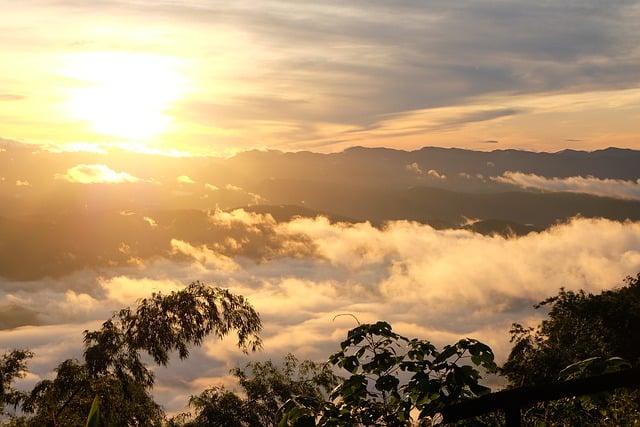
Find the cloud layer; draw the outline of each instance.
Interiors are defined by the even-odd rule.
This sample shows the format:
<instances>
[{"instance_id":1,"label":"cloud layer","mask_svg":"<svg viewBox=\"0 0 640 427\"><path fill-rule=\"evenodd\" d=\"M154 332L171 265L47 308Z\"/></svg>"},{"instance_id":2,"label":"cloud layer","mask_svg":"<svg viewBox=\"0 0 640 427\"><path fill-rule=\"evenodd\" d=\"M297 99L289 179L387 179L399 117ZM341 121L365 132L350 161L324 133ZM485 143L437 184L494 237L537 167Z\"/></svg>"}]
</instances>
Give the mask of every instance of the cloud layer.
<instances>
[{"instance_id":1,"label":"cloud layer","mask_svg":"<svg viewBox=\"0 0 640 427\"><path fill-rule=\"evenodd\" d=\"M638 39L639 2L635 0L599 2L456 1L341 2L327 1L321 6L287 0L247 1L198 1L166 2L125 0L84 4L72 0L37 5L16 3L6 7L2 52L8 63L0 77L12 91L0 95L0 113L13 119L5 137L39 142L53 138L59 143L108 140L108 128L98 138L81 122L37 102L40 92L54 99L67 98L70 92L91 95L92 82L69 78L64 72L96 58L125 58L125 62L111 64L110 70L128 69L138 77L147 57L170 63L191 90L162 111L177 130L142 144L166 150L232 153L245 148L262 147L298 150L312 148L333 151L352 145L389 146L412 148L434 143L483 149L484 141L497 141L510 147L535 148L578 146L589 148L637 144L637 131L632 124L637 113L640 54L634 41ZM123 124L110 120L120 116L125 123L142 102L176 85L160 84L136 99L139 86L153 85L154 76L143 75L108 111L111 131ZM83 110L105 107L89 102ZM78 58L76 66L68 58Z\"/></svg>"},{"instance_id":2,"label":"cloud layer","mask_svg":"<svg viewBox=\"0 0 640 427\"><path fill-rule=\"evenodd\" d=\"M632 200L640 200L640 180L635 181L629 181L614 179L602 179L589 176L585 177L578 176L565 178L548 178L532 174L527 174L519 172L505 172L502 176L491 178L496 181L511 184L527 189L534 189L546 191L583 193L605 197L609 197Z\"/></svg>"},{"instance_id":3,"label":"cloud layer","mask_svg":"<svg viewBox=\"0 0 640 427\"><path fill-rule=\"evenodd\" d=\"M0 349L29 348L36 352L25 387L48 375L62 358L81 356L81 330L98 328L111 312L155 291L168 292L196 279L227 288L248 297L261 314L265 326L263 352L246 357L233 347L234 340L210 341L194 351L188 364L174 360L167 369L158 369L157 396L170 412L185 406L189 395L197 393L205 387L227 380L228 369L251 359L279 358L290 351L303 358L324 360L355 323L348 317L334 317L344 313L354 314L362 323L386 319L401 333L428 339L440 346L466 336L482 339L493 347L501 361L509 354L508 331L512 321L535 325L542 315L531 306L563 287L597 292L623 284L620 279L640 272L640 223L579 219L519 238L488 237L461 230L440 231L414 222L394 221L381 230L367 223L353 224L331 223L322 217L277 223L269 216L237 212L215 214L212 220L234 227L243 225L282 240L282 252L267 259L255 260L218 254L214 245L195 245L175 238L172 242L173 251L182 255L182 261L154 258L129 267L98 273L87 269L62 278L31 282L1 281L0 303L4 315L0 319Z\"/></svg>"}]
</instances>

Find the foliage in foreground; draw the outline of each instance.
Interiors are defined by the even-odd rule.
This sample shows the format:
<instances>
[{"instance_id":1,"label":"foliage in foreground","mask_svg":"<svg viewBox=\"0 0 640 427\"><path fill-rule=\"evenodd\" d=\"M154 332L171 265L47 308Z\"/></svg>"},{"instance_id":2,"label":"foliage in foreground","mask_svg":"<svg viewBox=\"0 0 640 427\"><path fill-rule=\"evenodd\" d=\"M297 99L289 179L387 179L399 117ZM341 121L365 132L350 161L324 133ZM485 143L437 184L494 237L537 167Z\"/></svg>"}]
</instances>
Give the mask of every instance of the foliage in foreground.
<instances>
[{"instance_id":1,"label":"foliage in foreground","mask_svg":"<svg viewBox=\"0 0 640 427\"><path fill-rule=\"evenodd\" d=\"M240 395L221 387L214 387L206 390L199 395L191 398L190 405L194 410L194 415L182 414L171 421L176 425L182 425L186 427L223 425L241 427L264 426L274 425L277 411L287 401L295 396L306 396L320 400L326 398L329 392L338 384L338 379L327 363L317 363L307 360L301 362L292 354L288 354L281 365L270 361L249 363L243 368L235 368L231 372L238 381L241 388Z\"/></svg>"},{"instance_id":2,"label":"foliage in foreground","mask_svg":"<svg viewBox=\"0 0 640 427\"><path fill-rule=\"evenodd\" d=\"M330 363L346 371L346 377L331 394L329 400L322 401L308 396L292 399L282 408L279 426L329 426L362 425L406 426L411 424L411 412L418 411L417 421L429 423L443 406L487 393L490 389L478 383L481 378L478 367L488 371L495 371L494 355L490 348L477 340L464 339L439 351L428 341L408 338L393 332L391 326L384 321L373 324L363 324L350 331L340 350L329 358Z\"/></svg>"},{"instance_id":3,"label":"foliage in foreground","mask_svg":"<svg viewBox=\"0 0 640 427\"><path fill-rule=\"evenodd\" d=\"M549 307L548 317L536 329L518 324L514 324L511 330L511 340L514 344L507 361L500 371L509 381L512 386L530 385L556 381L562 369L574 363L593 357L600 357L606 359L612 357L621 357L636 366L640 363L640 347L637 342L637 334L640 330L640 273L634 278L629 276L625 280L626 286L596 294L588 294L583 291L575 292L561 289L558 295L546 299L537 305L536 308Z\"/></svg>"},{"instance_id":4,"label":"foliage in foreground","mask_svg":"<svg viewBox=\"0 0 640 427\"><path fill-rule=\"evenodd\" d=\"M154 383L153 372L142 359L144 352L156 363L163 366L168 363L170 352L176 351L181 359L189 357L189 346L200 345L205 337L212 334L220 339L234 330L238 336L238 346L245 351L254 350L262 346L258 334L262 327L258 314L242 296L235 295L224 289L207 286L197 281L181 290L165 295L158 293L140 301L136 309L126 308L116 313L96 331L84 331L84 363L74 360L66 360L56 367L56 378L39 382L29 394L17 395L12 390L0 403L20 404L22 410L31 416L13 417L13 425L43 426L48 425L72 426L84 424L95 396L99 396L101 423L106 426L122 426L133 425L156 426L163 425L165 418L163 410L153 399L150 393ZM24 370L19 353L11 353L15 374L6 382L3 377L2 389Z\"/></svg>"},{"instance_id":5,"label":"foliage in foreground","mask_svg":"<svg viewBox=\"0 0 640 427\"><path fill-rule=\"evenodd\" d=\"M640 273L635 277L626 277L625 286L595 294L588 294L583 291L574 292L561 289L558 294L539 303L536 308L549 307L548 317L536 329L514 324L511 331L513 347L507 361L500 371L508 380L511 387L553 382L558 380L592 376L631 366L640 366L640 347L637 342L637 335L640 330ZM640 390L622 390L571 399L567 398L535 405L525 412L524 425L530 426L545 425L573 426L577 425L600 426L640 425Z\"/></svg>"},{"instance_id":6,"label":"foliage in foreground","mask_svg":"<svg viewBox=\"0 0 640 427\"><path fill-rule=\"evenodd\" d=\"M25 393L14 389L11 384L17 379L25 376L27 365L27 360L33 357L33 352L26 350L13 350L4 354L0 358L0 415L4 415L6 406L10 406L17 407L25 397Z\"/></svg>"},{"instance_id":7,"label":"foliage in foreground","mask_svg":"<svg viewBox=\"0 0 640 427\"><path fill-rule=\"evenodd\" d=\"M216 386L190 399L194 414L167 420L163 410L152 398L153 373L140 357L146 353L158 365L166 365L173 350L182 358L188 358L190 345L199 345L207 334L222 337L233 331L238 332L238 345L247 352L260 347L260 321L257 314L245 300L224 290L195 283L181 291L165 295L155 294L141 301L135 310L127 308L116 313L96 331L84 331L85 361L66 360L57 367L55 379L39 382L29 394L15 390L12 382L24 375L31 351L12 350L0 357L0 416L8 414L10 426L69 425L140 426L299 426L379 425L384 426L431 425L443 406L487 393L488 389L480 384L480 371L494 371L496 367L490 347L472 339L465 339L439 350L427 341L398 335L387 322L360 325L349 332L339 351L330 356L328 363L300 362L291 354L279 366L270 361L252 363L232 371L240 384L241 394ZM548 317L535 329L516 324L511 332L514 345L507 363L499 370L514 387L598 374L640 364L640 352L635 337L640 328L640 274L635 278L626 278L626 286L596 295L560 290L559 294L538 304L550 309ZM523 425L594 426L640 425L640 394L636 388L567 399L534 405L523 412ZM464 425L503 425L500 414L489 414ZM93 402L99 405L100 422L89 413ZM9 407L20 408L26 416L11 415Z\"/></svg>"}]
</instances>

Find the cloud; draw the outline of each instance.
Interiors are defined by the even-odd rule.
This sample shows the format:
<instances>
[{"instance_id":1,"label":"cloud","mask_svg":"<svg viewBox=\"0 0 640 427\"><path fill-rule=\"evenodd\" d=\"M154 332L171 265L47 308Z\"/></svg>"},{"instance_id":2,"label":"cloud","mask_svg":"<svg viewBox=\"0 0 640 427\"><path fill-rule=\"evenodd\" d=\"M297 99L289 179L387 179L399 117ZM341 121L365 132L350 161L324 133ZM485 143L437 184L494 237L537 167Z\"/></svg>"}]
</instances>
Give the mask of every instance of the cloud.
<instances>
[{"instance_id":1,"label":"cloud","mask_svg":"<svg viewBox=\"0 0 640 427\"><path fill-rule=\"evenodd\" d=\"M419 175L423 176L432 177L438 179L446 179L446 175L442 174L441 174L437 171L433 169L429 169L427 172L423 171L417 162L414 162L406 166L406 169Z\"/></svg>"},{"instance_id":2,"label":"cloud","mask_svg":"<svg viewBox=\"0 0 640 427\"><path fill-rule=\"evenodd\" d=\"M230 273L239 269L239 266L229 257L219 254L204 245L196 247L184 241L173 239L171 241L171 247L174 253L179 253L190 257L198 261L199 264L205 269L217 270L217 271Z\"/></svg>"},{"instance_id":3,"label":"cloud","mask_svg":"<svg viewBox=\"0 0 640 427\"><path fill-rule=\"evenodd\" d=\"M414 162L406 166L406 169L419 175L422 175L424 172L420 167L418 163L416 162Z\"/></svg>"},{"instance_id":4,"label":"cloud","mask_svg":"<svg viewBox=\"0 0 640 427\"><path fill-rule=\"evenodd\" d=\"M99 278L98 283L104 291L106 299L114 306L120 305L127 306L140 299L148 296L152 293L156 293L160 292L166 294L180 289L185 285L171 279L153 278L134 278L122 275L106 278Z\"/></svg>"},{"instance_id":5,"label":"cloud","mask_svg":"<svg viewBox=\"0 0 640 427\"><path fill-rule=\"evenodd\" d=\"M182 175L177 178L177 182L179 183L188 184L193 184L196 182L190 178L191 177L184 175Z\"/></svg>"},{"instance_id":6,"label":"cloud","mask_svg":"<svg viewBox=\"0 0 640 427\"><path fill-rule=\"evenodd\" d=\"M146 222L149 226L153 228L157 227L157 223L153 218L146 216L144 217L143 218L144 222Z\"/></svg>"},{"instance_id":7,"label":"cloud","mask_svg":"<svg viewBox=\"0 0 640 427\"><path fill-rule=\"evenodd\" d=\"M149 258L139 265L99 271L87 269L69 276L26 282L0 280L0 305L17 314L15 324L5 323L6 330L0 330L0 350L18 347L31 348L37 354L30 366L34 378L45 378L63 358L82 356L81 331L96 328L115 310L154 292L169 292L197 279L245 295L260 313L264 326L264 351L246 357L235 348L233 336L222 341L207 339L201 348L193 349L188 363L172 360L167 369L156 368L158 387L155 393L169 411L181 410L190 395L200 392L205 386L229 381L228 369L251 360L278 359L288 352L319 361L331 354L355 322L349 316L335 317L348 312L364 322L386 319L402 334L428 339L440 346L467 336L483 340L493 347L500 361L504 360L510 348L508 331L512 321L535 325L543 315L531 306L563 288L595 292L621 285L621 278L640 272L640 222L621 223L602 219L574 219L545 231L516 238L480 235L464 230L439 230L414 222L394 221L379 229L368 223L333 223L322 217L276 223L272 217L238 210L231 212L214 211L208 220L220 227L249 230L250 235L262 235L275 249L268 258L223 254L217 238L199 243L176 237L171 242L174 254Z\"/></svg>"},{"instance_id":8,"label":"cloud","mask_svg":"<svg viewBox=\"0 0 640 427\"><path fill-rule=\"evenodd\" d=\"M46 144L42 146L46 150L54 153L77 152L83 152L101 154L107 154L108 152L106 148L109 144L102 144L83 142L67 142L69 143L53 144Z\"/></svg>"},{"instance_id":9,"label":"cloud","mask_svg":"<svg viewBox=\"0 0 640 427\"><path fill-rule=\"evenodd\" d=\"M17 180L16 182L16 186L19 187L31 187L31 183L29 181L25 180Z\"/></svg>"},{"instance_id":10,"label":"cloud","mask_svg":"<svg viewBox=\"0 0 640 427\"><path fill-rule=\"evenodd\" d=\"M24 99L25 97L21 95L5 93L0 93L0 101L18 101Z\"/></svg>"},{"instance_id":11,"label":"cloud","mask_svg":"<svg viewBox=\"0 0 640 427\"><path fill-rule=\"evenodd\" d=\"M91 7L72 1L50 3L36 10L20 3L7 9L7 22L24 23L11 29L12 38L3 51L13 66L6 72L16 80L15 90L1 95L8 100L32 90L27 87L33 81L58 81L39 60L25 73L20 61L21 47L27 46L35 52L65 55L70 47L94 52L117 51L138 54L159 54L183 59L199 87L169 112L188 137L178 131L169 147L185 147L196 152L214 144L227 154L239 147L321 147L334 149L347 139L347 132L385 127L387 118L420 111L467 106L482 98L482 110L494 110L501 117L467 114L463 110L437 128L447 132L456 126L456 117L466 125L475 124L479 129L498 119L520 116L529 111L518 107L521 99L590 92L615 92L636 87L640 57L632 40L637 40L639 12L636 1L598 3L502 1L418 2L324 2L322 8L302 2L266 1L258 5L246 0L229 3L214 0L205 2L101 2ZM510 132L495 128L481 134L491 138L517 140ZM90 24L98 19L111 30L96 34ZM76 24L63 33L50 31L65 25L71 16ZM8 114L15 103L30 106L31 97L18 102L4 102ZM167 44L168 34L159 30L165 26L178 29ZM563 131L553 136L559 141L566 135L583 136ZM219 35L213 41L201 36L213 32ZM477 132L471 145L483 144ZM372 140L368 135L361 135L360 144ZM38 124L54 125L40 117ZM16 111L11 118L21 117L22 111ZM498 97L514 101L505 104ZM429 133L429 125L420 132Z\"/></svg>"},{"instance_id":12,"label":"cloud","mask_svg":"<svg viewBox=\"0 0 640 427\"><path fill-rule=\"evenodd\" d=\"M427 133L453 131L475 123L488 122L499 120L520 114L524 111L519 108L493 108L474 104L470 105L419 109L381 116L377 122L367 127L351 130L350 133L366 135L373 137L383 137L387 138Z\"/></svg>"},{"instance_id":13,"label":"cloud","mask_svg":"<svg viewBox=\"0 0 640 427\"><path fill-rule=\"evenodd\" d=\"M598 196L624 199L631 200L640 200L640 179L636 181L628 181L616 179L604 179L596 178L591 176L585 177L578 176L565 178L548 178L532 174L527 174L519 172L506 172L501 176L491 178L492 180L518 186L524 188L531 188L545 191L562 192L572 192L589 194Z\"/></svg>"},{"instance_id":14,"label":"cloud","mask_svg":"<svg viewBox=\"0 0 640 427\"><path fill-rule=\"evenodd\" d=\"M103 183L130 183L139 182L142 180L125 172L117 172L106 166L101 164L80 164L68 169L65 174L55 174L55 179L62 180L72 183L86 184Z\"/></svg>"},{"instance_id":15,"label":"cloud","mask_svg":"<svg viewBox=\"0 0 640 427\"><path fill-rule=\"evenodd\" d=\"M41 323L38 317L38 313L34 310L26 308L13 302L11 303L0 306L0 330L9 329L13 329L20 326L29 325L37 325Z\"/></svg>"},{"instance_id":16,"label":"cloud","mask_svg":"<svg viewBox=\"0 0 640 427\"><path fill-rule=\"evenodd\" d=\"M446 177L444 174L440 174L440 173L433 169L429 169L427 173L428 176L433 177L439 179L446 179Z\"/></svg>"},{"instance_id":17,"label":"cloud","mask_svg":"<svg viewBox=\"0 0 640 427\"><path fill-rule=\"evenodd\" d=\"M218 209L209 214L209 220L215 225L229 228L238 225L251 227L255 232L259 229L255 226L261 225L265 225L270 227L275 225L275 220L271 214L263 214L246 211L242 209L236 209L232 211L225 211Z\"/></svg>"}]
</instances>

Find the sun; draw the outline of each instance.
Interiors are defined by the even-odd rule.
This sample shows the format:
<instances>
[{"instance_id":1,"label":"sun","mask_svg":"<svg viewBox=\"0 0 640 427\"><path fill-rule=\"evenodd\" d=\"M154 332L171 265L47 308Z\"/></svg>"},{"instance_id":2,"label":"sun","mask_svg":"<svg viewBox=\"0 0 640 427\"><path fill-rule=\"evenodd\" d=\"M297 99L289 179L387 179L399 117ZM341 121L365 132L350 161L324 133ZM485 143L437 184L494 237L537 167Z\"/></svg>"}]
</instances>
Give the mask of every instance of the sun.
<instances>
[{"instance_id":1,"label":"sun","mask_svg":"<svg viewBox=\"0 0 640 427\"><path fill-rule=\"evenodd\" d=\"M145 141L166 131L171 127L172 117L167 113L172 103L182 97L186 89L186 79L179 71L179 64L176 59L163 56L148 54L104 52L78 54L67 58L63 74L72 81L74 85L67 90L65 106L66 113L73 119L80 121L93 132L102 135L134 141Z\"/></svg>"}]
</instances>

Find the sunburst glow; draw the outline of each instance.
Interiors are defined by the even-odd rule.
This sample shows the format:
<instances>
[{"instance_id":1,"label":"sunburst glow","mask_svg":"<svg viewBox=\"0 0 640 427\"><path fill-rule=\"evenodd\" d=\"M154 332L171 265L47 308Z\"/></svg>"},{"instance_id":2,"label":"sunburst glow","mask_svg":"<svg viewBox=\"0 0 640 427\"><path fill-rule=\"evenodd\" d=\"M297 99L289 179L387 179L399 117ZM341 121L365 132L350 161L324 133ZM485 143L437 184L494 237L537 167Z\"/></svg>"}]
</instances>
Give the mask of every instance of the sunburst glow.
<instances>
[{"instance_id":1,"label":"sunburst glow","mask_svg":"<svg viewBox=\"0 0 640 427\"><path fill-rule=\"evenodd\" d=\"M175 59L156 55L127 53L86 53L81 55L72 56L67 59L64 72L65 77L73 79L75 86L69 90L66 108L71 117L85 122L91 131L104 135L132 140L145 140L158 135L168 130L173 119L168 113L171 104L181 97L186 89L186 79L178 70L179 65Z\"/></svg>"}]
</instances>

